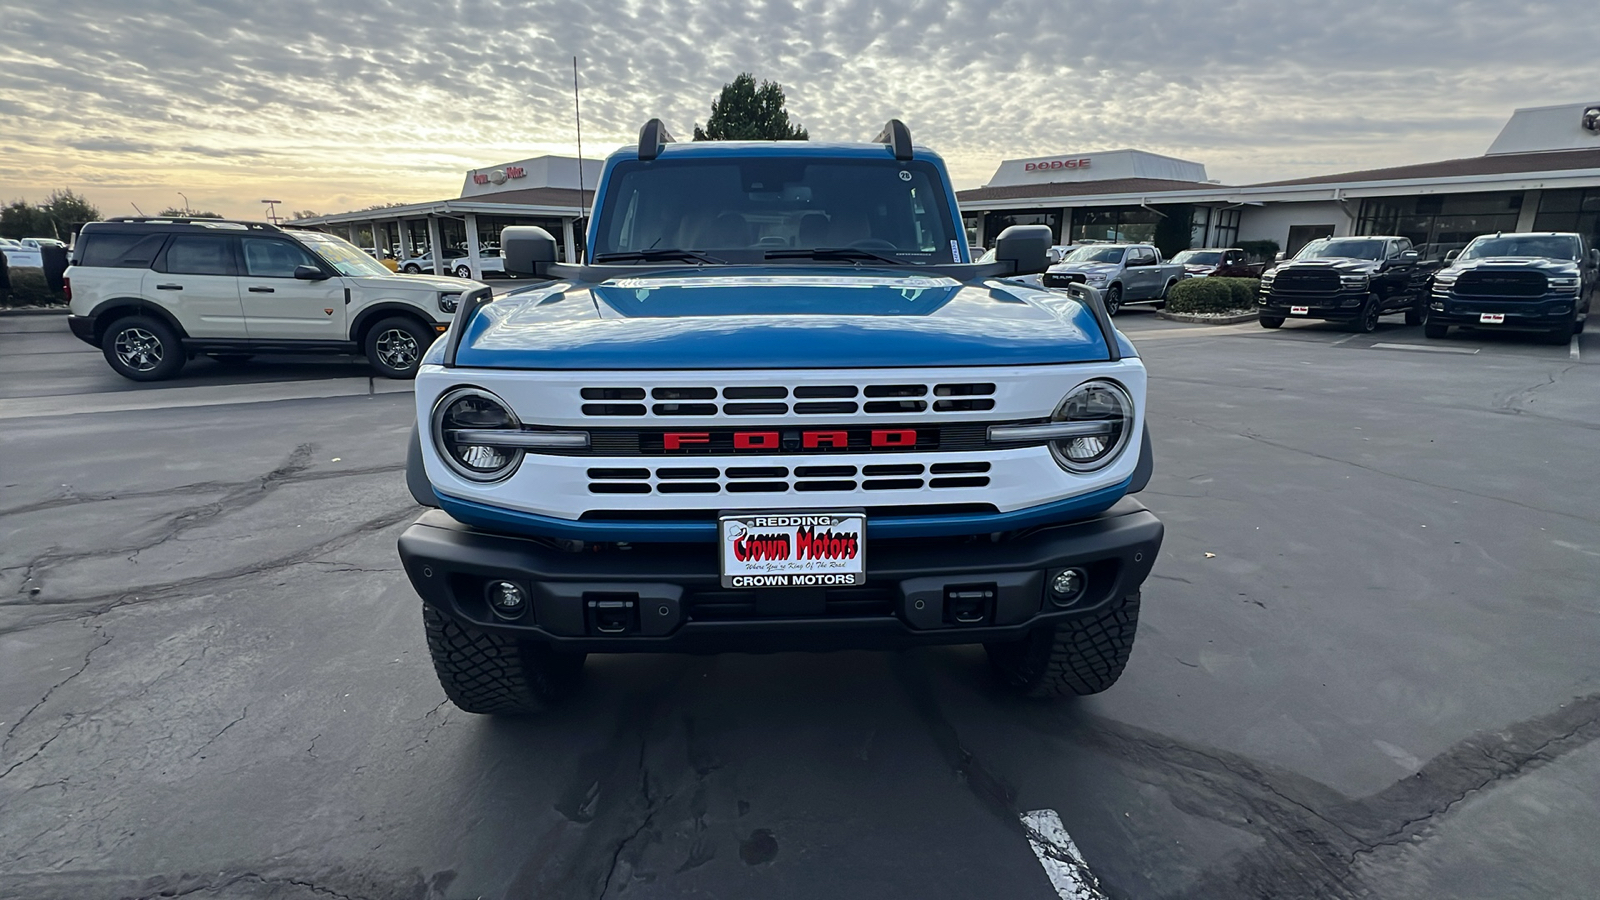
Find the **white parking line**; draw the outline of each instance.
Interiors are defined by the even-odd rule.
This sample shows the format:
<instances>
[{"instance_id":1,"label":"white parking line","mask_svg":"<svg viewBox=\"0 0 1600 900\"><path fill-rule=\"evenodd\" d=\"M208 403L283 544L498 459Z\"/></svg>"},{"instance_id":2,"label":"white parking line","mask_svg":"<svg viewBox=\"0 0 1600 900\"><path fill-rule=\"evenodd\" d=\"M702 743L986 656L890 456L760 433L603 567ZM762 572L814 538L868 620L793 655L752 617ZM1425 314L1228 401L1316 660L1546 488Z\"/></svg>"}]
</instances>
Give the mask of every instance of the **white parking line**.
<instances>
[{"instance_id":1,"label":"white parking line","mask_svg":"<svg viewBox=\"0 0 1600 900\"><path fill-rule=\"evenodd\" d=\"M1375 349L1383 349L1441 353L1450 353L1471 355L1479 353L1479 348L1440 346L1378 342L1371 346Z\"/></svg>"},{"instance_id":2,"label":"white parking line","mask_svg":"<svg viewBox=\"0 0 1600 900\"><path fill-rule=\"evenodd\" d=\"M1025 813L1020 816L1030 844L1061 900L1105 900L1106 896L1100 889L1098 882L1064 827L1057 812L1050 808Z\"/></svg>"},{"instance_id":3,"label":"white parking line","mask_svg":"<svg viewBox=\"0 0 1600 900\"><path fill-rule=\"evenodd\" d=\"M1571 340L1569 354L1570 359L1576 362L1580 360L1580 335L1574 334Z\"/></svg>"},{"instance_id":4,"label":"white parking line","mask_svg":"<svg viewBox=\"0 0 1600 900\"><path fill-rule=\"evenodd\" d=\"M0 420L45 416L57 416L207 406L368 395L412 390L412 382L385 380L381 389L369 378L343 378L274 383L233 384L9 399L0 400Z\"/></svg>"}]
</instances>

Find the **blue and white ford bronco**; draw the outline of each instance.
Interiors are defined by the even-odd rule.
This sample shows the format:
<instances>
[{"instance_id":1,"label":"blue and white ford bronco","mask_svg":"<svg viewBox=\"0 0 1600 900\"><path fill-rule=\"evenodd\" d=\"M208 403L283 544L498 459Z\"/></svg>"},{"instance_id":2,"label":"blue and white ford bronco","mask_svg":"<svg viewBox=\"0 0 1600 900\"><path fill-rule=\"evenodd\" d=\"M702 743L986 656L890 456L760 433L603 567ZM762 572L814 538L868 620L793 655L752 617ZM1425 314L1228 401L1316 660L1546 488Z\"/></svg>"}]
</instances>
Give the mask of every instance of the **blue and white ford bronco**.
<instances>
[{"instance_id":1,"label":"blue and white ford bronco","mask_svg":"<svg viewBox=\"0 0 1600 900\"><path fill-rule=\"evenodd\" d=\"M1162 523L1130 495L1145 487L1153 461L1144 422L1146 370L1090 286L1050 292L1007 279L1046 269L1050 233L1042 226L1013 226L997 239L994 263L972 263L944 163L893 120L874 143L676 142L652 119L634 146L609 157L596 193L584 264L556 265L554 238L538 227L506 228L502 239L507 269L549 282L495 299L486 288L464 295L449 331L427 352L416 379L417 436L410 449L408 486L428 511L399 538L402 563L421 598L428 646L446 695L465 711L500 714L532 713L574 689L588 652L754 652L983 643L1000 681L1029 696L1092 694L1112 686L1126 665L1136 630L1141 588L1162 543Z\"/></svg>"}]
</instances>

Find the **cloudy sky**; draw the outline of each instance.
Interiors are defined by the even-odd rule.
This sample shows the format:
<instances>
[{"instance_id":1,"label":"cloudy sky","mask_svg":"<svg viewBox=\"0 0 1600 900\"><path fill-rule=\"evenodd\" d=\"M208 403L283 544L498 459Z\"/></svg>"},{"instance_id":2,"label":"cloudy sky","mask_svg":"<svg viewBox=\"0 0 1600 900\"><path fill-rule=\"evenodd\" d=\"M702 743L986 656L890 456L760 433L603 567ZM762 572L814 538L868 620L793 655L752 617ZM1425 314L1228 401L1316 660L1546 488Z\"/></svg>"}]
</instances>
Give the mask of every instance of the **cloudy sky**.
<instances>
[{"instance_id":1,"label":"cloudy sky","mask_svg":"<svg viewBox=\"0 0 1600 900\"><path fill-rule=\"evenodd\" d=\"M1011 0L547 0L543 2L230 0L0 0L0 200L41 198L56 186L78 189L112 215L184 203L233 215L260 216L262 197L324 212L456 195L466 168L541 154L574 152L570 58L581 58L586 156L632 142L643 119L659 115L681 136L705 118L715 92L741 70L785 85L790 112L818 139L869 139L890 115L905 119L917 140L944 153L959 187L982 185L1002 158L1135 147L1205 162L1211 179L1240 183L1481 154L1513 107L1593 100L1600 90L1594 0L1493 2L1235 0L1231 2Z\"/></svg>"}]
</instances>

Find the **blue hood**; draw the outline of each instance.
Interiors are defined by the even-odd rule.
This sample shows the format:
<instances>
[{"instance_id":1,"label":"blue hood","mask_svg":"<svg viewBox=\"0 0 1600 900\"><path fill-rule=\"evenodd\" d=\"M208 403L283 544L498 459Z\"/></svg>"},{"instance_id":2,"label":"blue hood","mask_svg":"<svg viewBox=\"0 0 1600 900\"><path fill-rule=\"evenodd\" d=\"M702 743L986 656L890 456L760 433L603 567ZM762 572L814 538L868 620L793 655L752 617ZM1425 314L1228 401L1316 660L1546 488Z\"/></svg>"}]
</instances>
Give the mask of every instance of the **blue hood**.
<instances>
[{"instance_id":1,"label":"blue hood","mask_svg":"<svg viewBox=\"0 0 1600 900\"><path fill-rule=\"evenodd\" d=\"M458 366L480 368L612 370L923 367L1053 364L1106 360L1106 347L1091 310L1064 294L993 279L964 284L951 278L880 270L827 271L815 266L800 272L790 269L747 268L710 274L694 270L660 271L594 285L562 282L497 298L472 319L457 355ZM438 362L442 340L428 361Z\"/></svg>"}]
</instances>

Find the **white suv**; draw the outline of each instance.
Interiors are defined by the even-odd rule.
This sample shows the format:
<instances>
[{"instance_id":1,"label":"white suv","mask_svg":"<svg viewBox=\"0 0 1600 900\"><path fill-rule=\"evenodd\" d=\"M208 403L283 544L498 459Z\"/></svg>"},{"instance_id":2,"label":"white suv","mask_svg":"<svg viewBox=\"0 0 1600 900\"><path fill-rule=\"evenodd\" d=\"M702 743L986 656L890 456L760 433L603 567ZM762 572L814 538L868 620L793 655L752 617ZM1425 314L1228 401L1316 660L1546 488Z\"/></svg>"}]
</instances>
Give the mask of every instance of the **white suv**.
<instances>
[{"instance_id":1,"label":"white suv","mask_svg":"<svg viewBox=\"0 0 1600 900\"><path fill-rule=\"evenodd\" d=\"M448 277L397 276L349 242L320 232L285 230L264 223L131 217L87 224L81 232L67 277L71 328L75 336L101 349L112 368L131 380L150 381L173 377L190 358L203 354L224 362L240 362L260 353L364 353L377 371L390 378L413 378L423 353L446 328L463 292L479 286L474 282Z\"/></svg>"}]
</instances>

